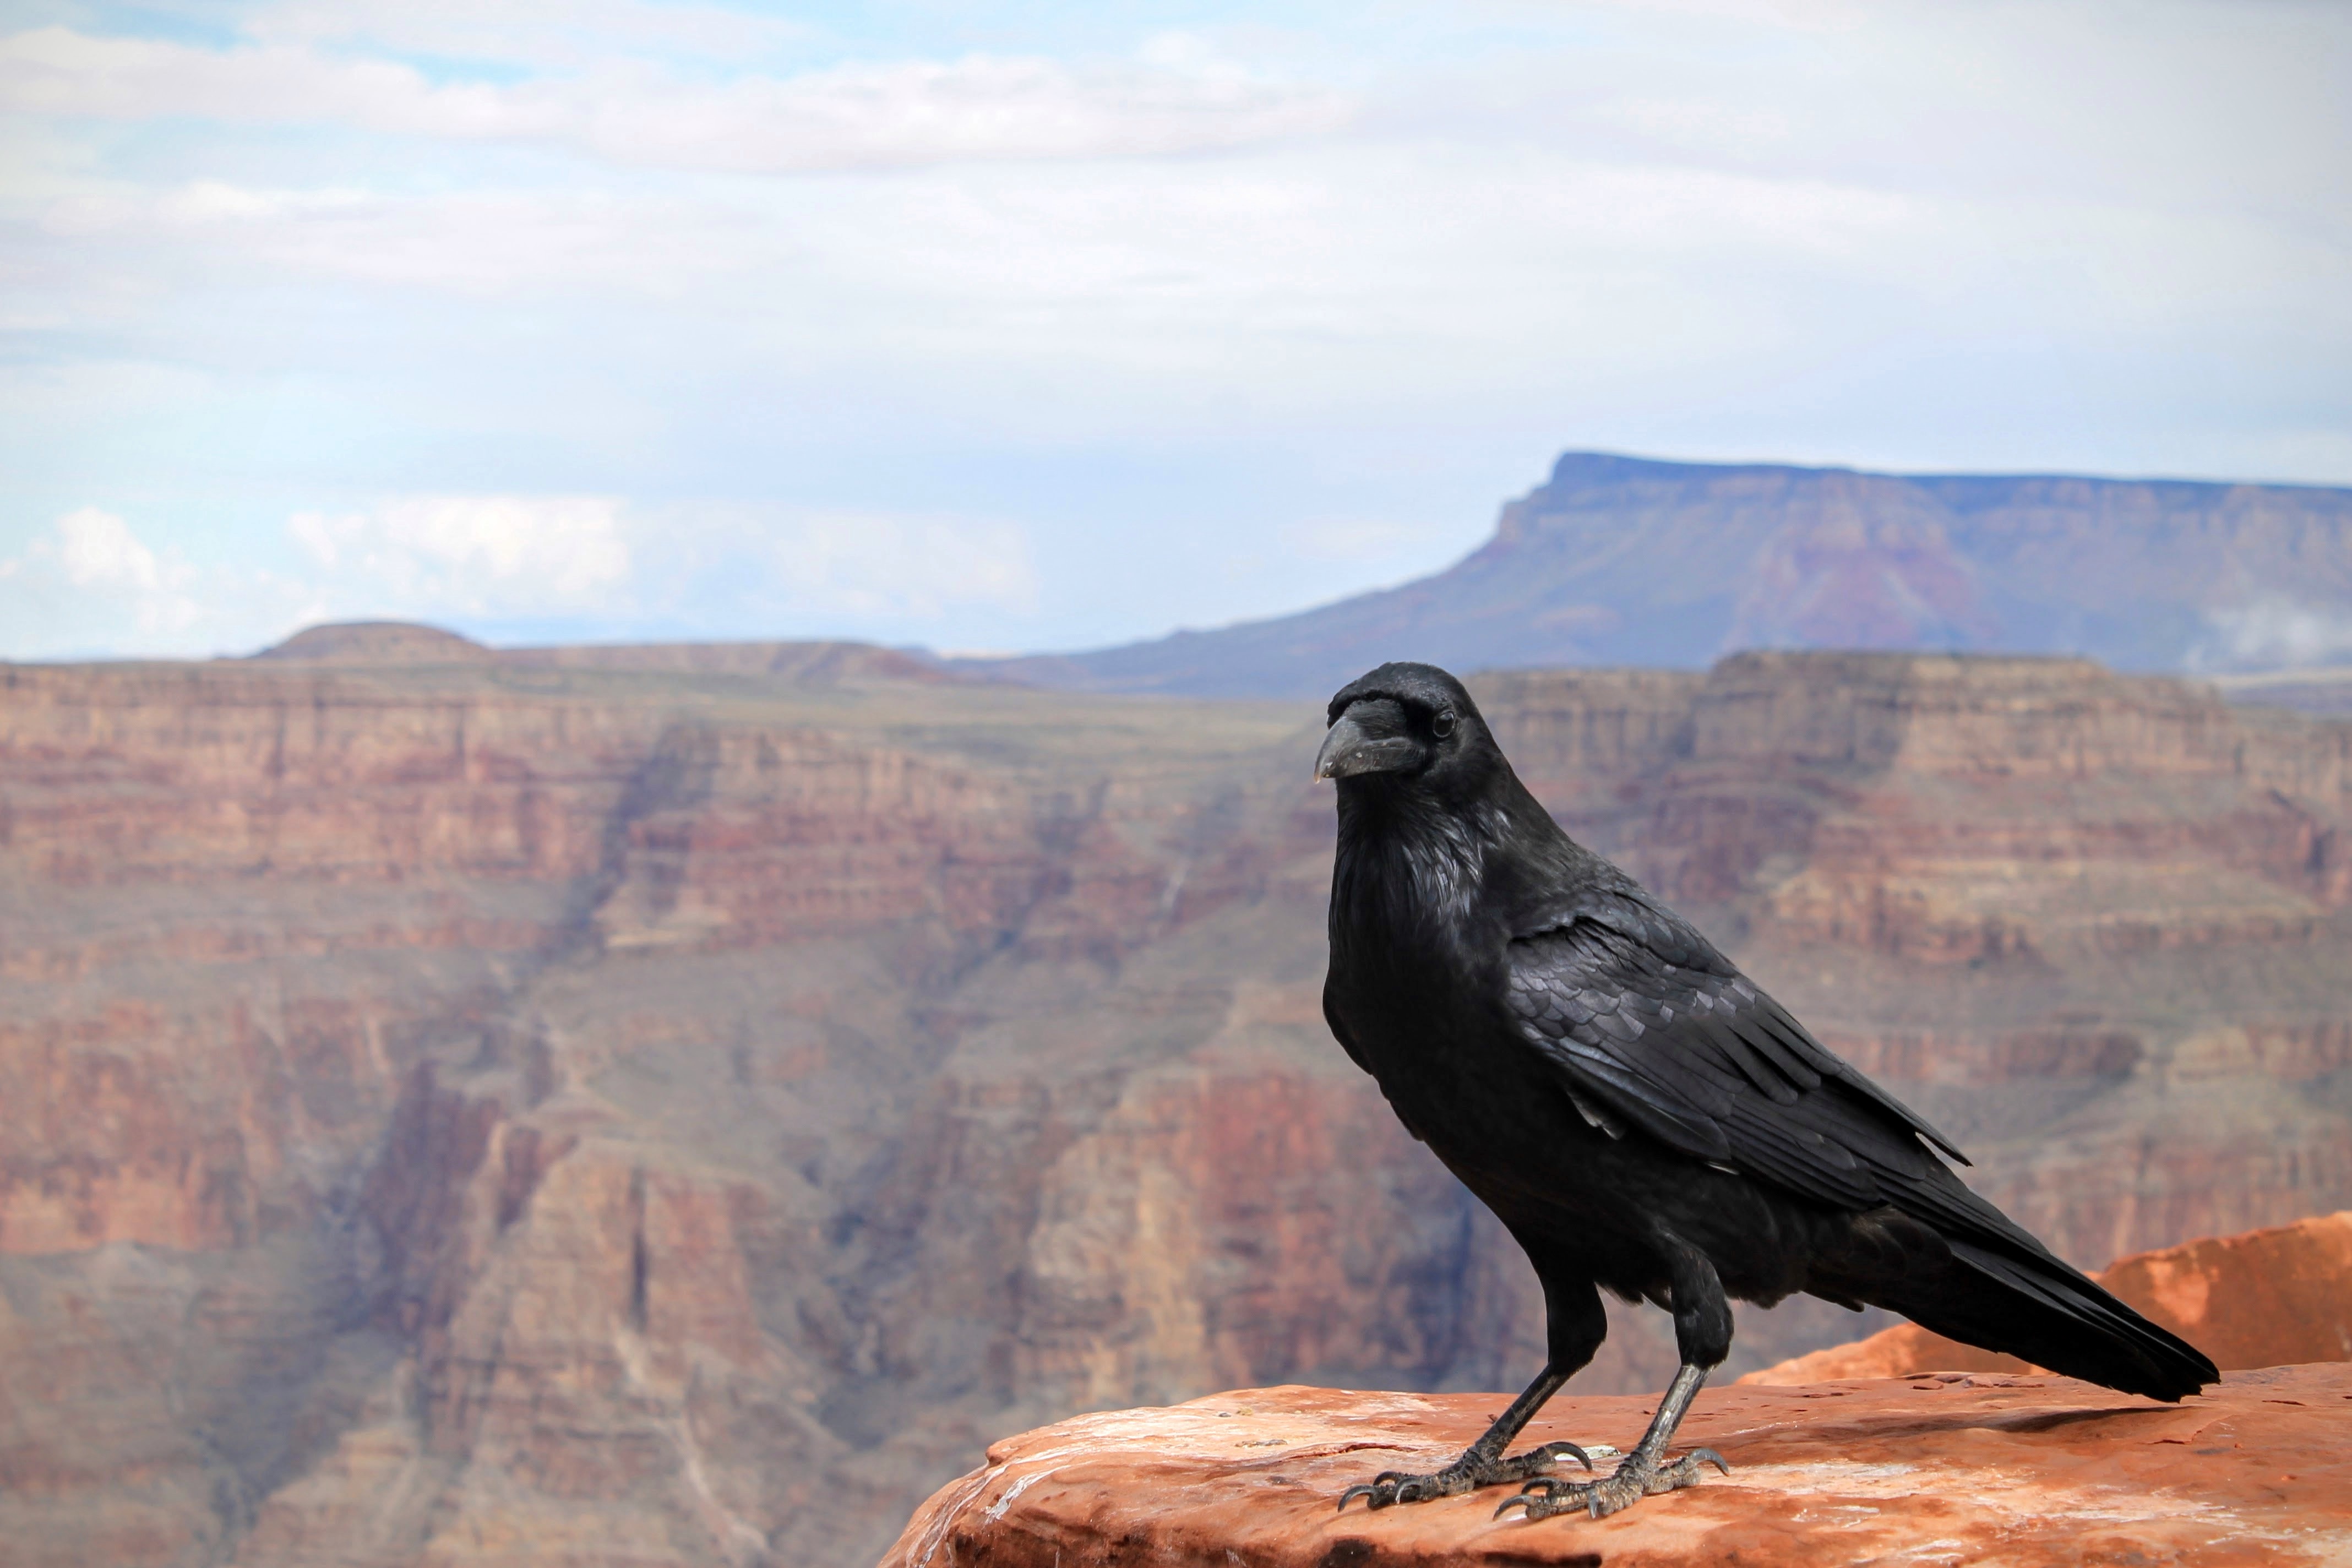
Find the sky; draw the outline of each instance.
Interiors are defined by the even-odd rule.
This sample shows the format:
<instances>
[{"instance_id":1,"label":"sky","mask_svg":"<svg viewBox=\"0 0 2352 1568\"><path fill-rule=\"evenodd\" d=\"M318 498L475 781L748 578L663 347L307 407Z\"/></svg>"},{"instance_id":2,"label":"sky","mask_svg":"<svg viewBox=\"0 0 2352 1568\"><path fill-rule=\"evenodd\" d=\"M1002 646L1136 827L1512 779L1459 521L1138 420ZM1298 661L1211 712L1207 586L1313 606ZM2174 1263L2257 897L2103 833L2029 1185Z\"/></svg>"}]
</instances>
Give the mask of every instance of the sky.
<instances>
[{"instance_id":1,"label":"sky","mask_svg":"<svg viewBox=\"0 0 2352 1568\"><path fill-rule=\"evenodd\" d=\"M9 0L0 33L0 658L246 653L321 619L418 618L497 642L845 637L968 652L1085 647L1282 612L1437 570L1473 548L1566 447L1938 471L2053 471L2352 483L2352 7L2326 0L1708 0L814 5L785 7L616 0L308 0L103 5Z\"/></svg>"}]
</instances>

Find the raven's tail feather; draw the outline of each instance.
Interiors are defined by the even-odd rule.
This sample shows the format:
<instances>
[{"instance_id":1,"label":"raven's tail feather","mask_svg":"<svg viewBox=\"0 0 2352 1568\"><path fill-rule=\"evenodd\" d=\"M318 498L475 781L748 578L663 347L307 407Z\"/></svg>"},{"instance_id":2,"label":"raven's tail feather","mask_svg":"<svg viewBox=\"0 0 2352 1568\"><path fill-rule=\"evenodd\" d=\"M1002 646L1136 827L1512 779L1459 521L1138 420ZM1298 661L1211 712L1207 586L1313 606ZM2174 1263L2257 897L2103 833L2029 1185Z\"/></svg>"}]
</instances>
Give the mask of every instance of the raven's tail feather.
<instances>
[{"instance_id":1,"label":"raven's tail feather","mask_svg":"<svg viewBox=\"0 0 2352 1568\"><path fill-rule=\"evenodd\" d=\"M2147 1319L2086 1277L2053 1258L2022 1258L1959 1240L1948 1240L1952 1267L1912 1300L1881 1301L1946 1338L2011 1354L2063 1374L2170 1402L2194 1393L2221 1376L2210 1359L2178 1336Z\"/></svg>"}]
</instances>

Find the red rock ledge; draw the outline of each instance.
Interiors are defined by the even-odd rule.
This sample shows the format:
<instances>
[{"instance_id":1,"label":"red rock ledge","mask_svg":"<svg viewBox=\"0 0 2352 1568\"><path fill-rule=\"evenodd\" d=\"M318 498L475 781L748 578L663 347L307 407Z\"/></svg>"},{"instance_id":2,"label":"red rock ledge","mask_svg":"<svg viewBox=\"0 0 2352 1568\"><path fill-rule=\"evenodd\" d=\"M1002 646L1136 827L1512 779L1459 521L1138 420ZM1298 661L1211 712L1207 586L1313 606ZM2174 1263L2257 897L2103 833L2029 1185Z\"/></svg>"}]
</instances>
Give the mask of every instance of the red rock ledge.
<instances>
[{"instance_id":1,"label":"red rock ledge","mask_svg":"<svg viewBox=\"0 0 2352 1568\"><path fill-rule=\"evenodd\" d=\"M1737 1386L1702 1394L1683 1438L1720 1449L1735 1473L1604 1520L1491 1521L1505 1489L1382 1511L1333 1513L1339 1493L1380 1468L1433 1468L1472 1439L1504 1402L1497 1394L1423 1396L1290 1386L1220 1394L1177 1405L1091 1415L1002 1441L989 1449L986 1466L941 1489L917 1511L883 1568L1082 1568L1094 1564L1201 1564L1222 1568L1362 1568L1410 1564L1810 1564L1885 1561L1921 1564L2352 1563L2352 1363L2232 1373L2210 1393L2169 1406L2055 1376L1959 1373L1780 1387ZM1558 1398L1524 1436L1632 1445L1651 1408L1641 1397Z\"/></svg>"}]
</instances>

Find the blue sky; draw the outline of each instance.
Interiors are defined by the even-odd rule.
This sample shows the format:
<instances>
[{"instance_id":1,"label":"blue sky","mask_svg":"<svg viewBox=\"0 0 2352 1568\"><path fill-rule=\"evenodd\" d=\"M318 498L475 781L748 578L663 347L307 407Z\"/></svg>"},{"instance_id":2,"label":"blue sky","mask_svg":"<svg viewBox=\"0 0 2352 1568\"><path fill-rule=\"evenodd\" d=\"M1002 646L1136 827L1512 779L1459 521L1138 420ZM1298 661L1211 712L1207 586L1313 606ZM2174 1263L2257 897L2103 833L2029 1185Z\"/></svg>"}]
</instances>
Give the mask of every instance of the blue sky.
<instances>
[{"instance_id":1,"label":"blue sky","mask_svg":"<svg viewBox=\"0 0 2352 1568\"><path fill-rule=\"evenodd\" d=\"M1082 647L1289 609L1437 568L1474 546L1564 447L1945 470L2065 469L2352 483L2352 6L2278 0L2139 4L1701 0L1680 3L732 6L622 0L308 0L117 7L16 1L0 38L0 657L248 651L318 618L425 618L493 639L849 636L967 650Z\"/></svg>"}]
</instances>

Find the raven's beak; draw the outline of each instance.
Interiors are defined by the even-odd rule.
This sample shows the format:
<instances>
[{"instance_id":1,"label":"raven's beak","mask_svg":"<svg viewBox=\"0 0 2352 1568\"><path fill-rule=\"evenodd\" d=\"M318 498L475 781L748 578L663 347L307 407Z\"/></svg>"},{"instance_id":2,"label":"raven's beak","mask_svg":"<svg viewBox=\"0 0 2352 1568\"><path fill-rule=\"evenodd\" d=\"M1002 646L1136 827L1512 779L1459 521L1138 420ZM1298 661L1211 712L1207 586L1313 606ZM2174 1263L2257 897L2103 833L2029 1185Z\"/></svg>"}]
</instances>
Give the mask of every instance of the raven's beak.
<instances>
[{"instance_id":1,"label":"raven's beak","mask_svg":"<svg viewBox=\"0 0 2352 1568\"><path fill-rule=\"evenodd\" d=\"M1315 777L1338 779L1364 773L1403 771L1418 765L1424 758L1424 747L1410 731L1402 705L1390 699L1370 699L1353 703L1332 725L1316 761Z\"/></svg>"}]
</instances>

